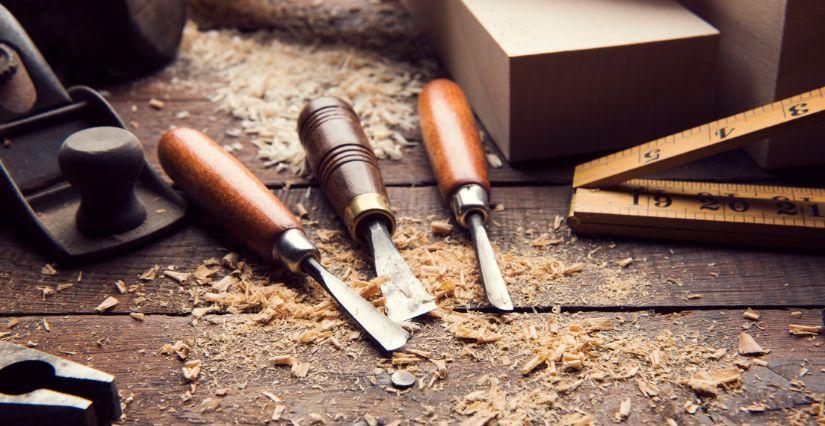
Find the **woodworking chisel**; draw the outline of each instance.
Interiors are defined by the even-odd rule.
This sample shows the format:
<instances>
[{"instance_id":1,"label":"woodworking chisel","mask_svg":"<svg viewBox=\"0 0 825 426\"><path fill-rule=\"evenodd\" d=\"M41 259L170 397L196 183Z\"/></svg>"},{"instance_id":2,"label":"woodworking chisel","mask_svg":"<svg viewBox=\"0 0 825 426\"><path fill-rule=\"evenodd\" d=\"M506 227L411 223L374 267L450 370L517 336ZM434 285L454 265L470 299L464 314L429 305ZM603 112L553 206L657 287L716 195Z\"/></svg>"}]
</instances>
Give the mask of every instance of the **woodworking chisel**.
<instances>
[{"instance_id":1,"label":"woodworking chisel","mask_svg":"<svg viewBox=\"0 0 825 426\"><path fill-rule=\"evenodd\" d=\"M489 302L499 310L512 311L513 306L484 226L490 215L488 203L490 186L484 154L475 120L464 93L456 83L445 79L439 79L426 84L419 98L419 113L424 144L442 196L449 205L458 223L464 228L468 228L475 247L481 276Z\"/></svg>"},{"instance_id":2,"label":"woodworking chisel","mask_svg":"<svg viewBox=\"0 0 825 426\"><path fill-rule=\"evenodd\" d=\"M391 238L396 226L395 216L390 207L376 158L361 126L359 118L350 105L343 100L333 97L323 97L307 103L300 114L298 122L299 136L316 177L339 216L345 224L351 237L356 241L368 245L372 250L377 275L390 278L381 287L388 316L394 321L402 322L423 314L436 308L433 298L414 275L394 245Z\"/></svg>"},{"instance_id":3,"label":"woodworking chisel","mask_svg":"<svg viewBox=\"0 0 825 426\"><path fill-rule=\"evenodd\" d=\"M321 265L319 251L307 238L298 221L276 196L241 163L208 137L196 130L185 128L176 128L165 133L158 144L158 156L162 167L191 200L209 214L217 223L263 258L269 260L279 260L294 273L307 273L320 283L347 313L373 338L387 351L397 350L407 342L409 335L402 327L385 316L373 305L328 271Z\"/></svg>"}]
</instances>

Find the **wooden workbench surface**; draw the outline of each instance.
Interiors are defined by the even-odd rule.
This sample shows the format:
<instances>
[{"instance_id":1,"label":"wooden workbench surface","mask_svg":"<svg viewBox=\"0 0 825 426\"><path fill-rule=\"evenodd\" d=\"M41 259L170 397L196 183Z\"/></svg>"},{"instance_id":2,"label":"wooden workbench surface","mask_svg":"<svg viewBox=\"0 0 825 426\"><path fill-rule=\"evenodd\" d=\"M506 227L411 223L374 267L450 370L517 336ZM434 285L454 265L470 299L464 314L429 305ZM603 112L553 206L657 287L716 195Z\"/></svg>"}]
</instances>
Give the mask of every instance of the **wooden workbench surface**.
<instances>
[{"instance_id":1,"label":"wooden workbench surface","mask_svg":"<svg viewBox=\"0 0 825 426\"><path fill-rule=\"evenodd\" d=\"M449 374L434 386L391 393L376 368L387 365L387 357L361 338L340 349L329 343L310 345L290 343L297 330L280 320L250 331L242 326L254 321L255 311L239 314L219 311L195 320L191 290L164 276L142 283L137 277L157 264L191 272L206 259L219 258L240 247L206 220L196 217L182 231L129 254L78 267L55 266L57 274L44 274L41 269L51 261L6 228L0 229L0 317L0 338L55 353L114 374L125 401L126 423L265 423L280 409L280 421L346 423L362 421L447 422L487 420L459 407L472 392L519 394L540 388L535 377L518 374L526 350L510 348L514 364L503 363L491 346L458 344L436 318L426 319L409 346L435 354L450 354ZM807 413L825 391L825 352L822 335L801 337L788 334L788 324L823 325L825 302L825 257L822 253L580 236L571 235L564 225L554 230L555 218L567 212L573 166L581 159L564 159L491 169L492 200L505 208L495 213L489 232L501 251L557 259L568 265L585 258L587 267L579 274L562 277L529 275L508 284L518 311L497 324L505 334L548 323L561 306L563 323L608 316L642 338L654 339L667 329L687 343L725 349L727 362L736 357L738 335L746 328L768 350L766 367L753 366L742 373L741 386L692 415L683 406L697 397L687 386L669 386L656 398L645 397L633 381L613 385L586 380L574 393L559 392L559 413L591 413L598 424L610 424L621 401L630 398L633 408L627 423L664 424L669 417L679 424L787 422L791 416L813 424L817 418ZM220 142L232 142L223 133L235 120L198 92L175 85L168 70L136 82L107 88L112 104L144 144L147 157L157 168L156 142L180 110L190 112L185 125L207 131ZM439 196L422 147L406 147L402 161L379 161L392 203L413 227L427 227L430 221L450 216ZM307 228L312 238L324 229L342 230L324 196L311 180L263 167L250 144L235 153L293 209L300 202L309 212ZM800 182L800 174L774 175L757 168L744 154L733 152L662 174L668 178L752 182ZM180 360L160 354L162 346L179 340L190 342L196 355L208 359L210 350L235 359L228 364L207 360L196 387L182 378ZM271 356L286 352L312 365L308 378L296 377L290 370L260 361L269 350ZM482 291L466 294L461 309L485 309ZM547 232L564 240L559 244L529 244ZM110 295L120 303L101 315L94 309ZM128 286L140 283L140 290L120 294L114 284L120 279ZM758 323L741 318L747 306L760 311ZM146 102L154 97L165 102L163 110L150 109ZM519 402L514 396L497 409L514 411ZM434 363L421 367L420 376L430 380ZM807 174L802 181L823 183L825 176ZM297 291L320 292L318 287L297 285ZM145 313L144 321L129 318L131 311ZM18 317L17 326L7 329L4 322ZM449 238L460 243L463 237L457 231ZM631 257L629 265L616 264ZM418 133L407 138L420 141Z\"/></svg>"}]
</instances>

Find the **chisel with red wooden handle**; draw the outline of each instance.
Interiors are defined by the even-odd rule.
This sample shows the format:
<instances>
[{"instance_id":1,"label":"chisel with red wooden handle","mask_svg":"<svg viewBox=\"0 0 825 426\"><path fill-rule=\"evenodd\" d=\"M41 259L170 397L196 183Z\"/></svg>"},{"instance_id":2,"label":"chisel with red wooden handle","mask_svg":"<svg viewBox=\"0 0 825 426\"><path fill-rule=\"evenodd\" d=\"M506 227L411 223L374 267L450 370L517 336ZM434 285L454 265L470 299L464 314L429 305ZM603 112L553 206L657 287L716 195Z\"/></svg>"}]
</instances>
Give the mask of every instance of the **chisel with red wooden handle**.
<instances>
[{"instance_id":1,"label":"chisel with red wooden handle","mask_svg":"<svg viewBox=\"0 0 825 426\"><path fill-rule=\"evenodd\" d=\"M389 318L397 322L403 322L428 312L436 308L433 298L414 275L396 248L391 238L396 225L395 216L390 207L376 158L354 110L346 101L333 97L322 97L306 103L299 116L298 127L300 140L305 149L316 178L326 193L327 197L346 226L353 239L369 246L372 251L376 274L390 278L380 287L386 300L385 306Z\"/></svg>"},{"instance_id":2,"label":"chisel with red wooden handle","mask_svg":"<svg viewBox=\"0 0 825 426\"><path fill-rule=\"evenodd\" d=\"M418 106L424 144L442 196L451 208L458 223L464 228L468 228L475 247L481 276L489 302L499 310L512 311L513 306L484 226L490 215L488 203L490 186L484 154L475 120L464 93L456 83L445 79L438 79L427 84L420 95Z\"/></svg>"},{"instance_id":3,"label":"chisel with red wooden handle","mask_svg":"<svg viewBox=\"0 0 825 426\"><path fill-rule=\"evenodd\" d=\"M266 260L283 262L293 273L307 273L320 283L349 315L376 341L388 352L403 347L410 335L402 328L383 314L369 302L321 266L319 250L307 239L298 221L276 196L238 160L201 132L186 128L176 128L163 135L158 146L158 155L162 167L191 200L231 234Z\"/></svg>"}]
</instances>

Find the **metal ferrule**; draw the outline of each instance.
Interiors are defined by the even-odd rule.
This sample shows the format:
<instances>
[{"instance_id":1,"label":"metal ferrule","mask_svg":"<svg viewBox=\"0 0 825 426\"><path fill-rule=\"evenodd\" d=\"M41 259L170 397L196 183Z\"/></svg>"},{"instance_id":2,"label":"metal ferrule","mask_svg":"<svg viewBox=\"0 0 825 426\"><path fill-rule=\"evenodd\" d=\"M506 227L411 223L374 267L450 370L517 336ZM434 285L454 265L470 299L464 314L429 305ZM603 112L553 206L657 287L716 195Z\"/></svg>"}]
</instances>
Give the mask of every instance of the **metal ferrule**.
<instances>
[{"instance_id":1,"label":"metal ferrule","mask_svg":"<svg viewBox=\"0 0 825 426\"><path fill-rule=\"evenodd\" d=\"M488 194L483 186L476 184L468 184L457 189L450 198L450 205L457 221L463 228L468 228L466 218L469 213L477 212L481 214L484 222L486 223L489 217Z\"/></svg>"},{"instance_id":2,"label":"metal ferrule","mask_svg":"<svg viewBox=\"0 0 825 426\"><path fill-rule=\"evenodd\" d=\"M351 200L344 210L344 221L352 238L361 243L366 243L358 231L365 219L379 217L385 219L390 235L394 233L396 226L396 220L390 208L387 198L379 193L365 193L357 196Z\"/></svg>"},{"instance_id":3,"label":"metal ferrule","mask_svg":"<svg viewBox=\"0 0 825 426\"><path fill-rule=\"evenodd\" d=\"M290 229L280 234L277 239L273 248L273 258L279 260L288 267L289 270L294 273L302 273L301 263L306 259L311 258L320 259L320 254L317 248L309 241L304 232L299 229Z\"/></svg>"}]
</instances>

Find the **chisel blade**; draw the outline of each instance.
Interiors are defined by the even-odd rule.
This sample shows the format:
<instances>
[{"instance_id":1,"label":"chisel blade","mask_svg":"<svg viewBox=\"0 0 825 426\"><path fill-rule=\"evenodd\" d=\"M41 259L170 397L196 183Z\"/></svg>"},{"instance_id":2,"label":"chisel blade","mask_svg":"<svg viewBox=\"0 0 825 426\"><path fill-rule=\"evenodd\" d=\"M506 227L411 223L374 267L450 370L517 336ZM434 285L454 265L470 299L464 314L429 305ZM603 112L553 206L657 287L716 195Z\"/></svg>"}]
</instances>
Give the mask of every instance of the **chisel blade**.
<instances>
[{"instance_id":1,"label":"chisel blade","mask_svg":"<svg viewBox=\"0 0 825 426\"><path fill-rule=\"evenodd\" d=\"M472 213L467 216L466 220L469 226L471 237L475 246L480 272L487 296L488 301L496 308L503 311L513 311L513 305L499 267L496 260L494 252L483 224L483 219L480 213Z\"/></svg>"},{"instance_id":2,"label":"chisel blade","mask_svg":"<svg viewBox=\"0 0 825 426\"><path fill-rule=\"evenodd\" d=\"M394 351L404 346L410 337L409 333L398 324L385 316L373 305L328 271L314 258L309 257L302 264L304 271L318 281L359 325L378 343L387 351Z\"/></svg>"},{"instance_id":3,"label":"chisel blade","mask_svg":"<svg viewBox=\"0 0 825 426\"><path fill-rule=\"evenodd\" d=\"M389 231L383 222L379 220L373 220L366 228L366 235L372 249L375 265L376 275L381 276L388 276L389 280L380 287L386 300L385 304L388 316L392 321L403 322L428 312L436 308L433 297L426 291L421 283L413 274L409 267L396 248L391 239Z\"/></svg>"}]
</instances>

